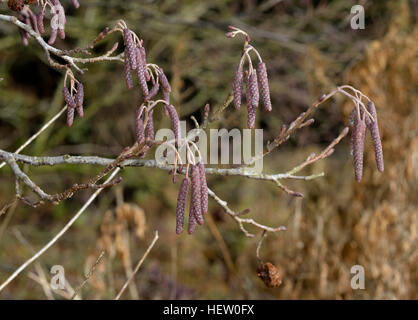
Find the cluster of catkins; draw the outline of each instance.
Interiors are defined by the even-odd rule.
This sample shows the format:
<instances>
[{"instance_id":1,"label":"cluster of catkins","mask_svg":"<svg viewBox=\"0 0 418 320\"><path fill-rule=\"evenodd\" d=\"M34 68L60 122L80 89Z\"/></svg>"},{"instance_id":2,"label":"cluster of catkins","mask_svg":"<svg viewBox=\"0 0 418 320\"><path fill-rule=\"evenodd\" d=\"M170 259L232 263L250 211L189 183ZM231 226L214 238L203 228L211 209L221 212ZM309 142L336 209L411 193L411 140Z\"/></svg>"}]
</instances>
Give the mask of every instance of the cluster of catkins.
<instances>
[{"instance_id":1,"label":"cluster of catkins","mask_svg":"<svg viewBox=\"0 0 418 320\"><path fill-rule=\"evenodd\" d=\"M162 96L164 102L164 114L170 118L173 131L177 142L180 138L180 123L178 114L176 109L170 102L170 97L171 87L167 78L162 69L154 65L156 74L153 77L147 68L146 55L146 51L141 42L136 44L134 39L133 32L127 28L123 28L123 36L125 47L125 52L124 75L126 84L128 89L133 89L133 82L132 71L136 73L143 97L144 103L148 102L158 94L161 87ZM146 143L140 156L144 157L147 151L152 145L154 138L154 133L153 110L150 111L142 105L137 109L136 116L135 129L137 141L139 145ZM151 90L148 86L148 82L152 83Z\"/></svg>"},{"instance_id":2,"label":"cluster of catkins","mask_svg":"<svg viewBox=\"0 0 418 320\"><path fill-rule=\"evenodd\" d=\"M10 9L19 12L19 16L18 19L29 26L37 33L42 34L45 32L44 21L47 5L50 5L52 16L50 22L51 32L48 44L52 45L55 41L58 35L61 39L65 39L65 31L64 29L66 21L65 11L59 0L47 0L43 6L38 0L37 4L41 7L41 11L35 15L28 5L34 3L34 0L9 0L8 5ZM23 44L27 46L30 35L27 31L19 28ZM75 8L79 8L80 5L78 0L71 0Z\"/></svg>"},{"instance_id":3,"label":"cluster of catkins","mask_svg":"<svg viewBox=\"0 0 418 320\"><path fill-rule=\"evenodd\" d=\"M84 100L84 88L81 82L77 82L76 94L73 96L68 88L64 86L62 90L65 103L67 104L67 124L70 128L72 125L74 120L75 110L76 109L79 117L83 117L84 113L84 106L83 108Z\"/></svg>"},{"instance_id":4,"label":"cluster of catkins","mask_svg":"<svg viewBox=\"0 0 418 320\"><path fill-rule=\"evenodd\" d=\"M264 111L270 112L272 109L266 64L262 61L260 61L256 69L251 66L247 71L243 71L243 63L240 63L234 77L233 84L233 89L234 105L237 110L240 110L242 99L243 83L245 78L247 111L248 113L247 124L249 128L255 128L256 109L258 108L260 100Z\"/></svg>"},{"instance_id":5,"label":"cluster of catkins","mask_svg":"<svg viewBox=\"0 0 418 320\"><path fill-rule=\"evenodd\" d=\"M205 172L205 168L204 163L200 162L190 166L190 180L187 171L186 176L181 183L177 201L176 216L176 233L181 234L183 230L186 202L189 191L189 184L191 184L191 193L189 209L188 226L188 233L191 234L195 231L196 223L201 225L205 222L203 217L208 211L208 191Z\"/></svg>"},{"instance_id":6,"label":"cluster of catkins","mask_svg":"<svg viewBox=\"0 0 418 320\"><path fill-rule=\"evenodd\" d=\"M127 28L124 28L123 33L125 48L125 56L124 73L126 84L129 90L133 88L132 72L135 71L137 76L140 87L145 101L149 101L157 95L161 87L162 95L164 100L169 104L170 98L171 87L167 78L162 69L158 67L157 73L156 77L151 77L151 72L147 69L146 56L146 52L141 43L136 44L133 37L133 32ZM151 89L148 88L148 82L151 81L152 85Z\"/></svg>"},{"instance_id":7,"label":"cluster of catkins","mask_svg":"<svg viewBox=\"0 0 418 320\"><path fill-rule=\"evenodd\" d=\"M384 172L384 164L382 146L379 131L376 108L373 102L369 101L367 104L368 115L362 108L354 108L350 115L350 124L352 125L352 129L350 141L350 151L353 157L355 180L357 181L361 181L363 173L363 159L365 142L366 130L369 129L372 139L377 167L380 172ZM372 120L370 117L371 114Z\"/></svg>"}]
</instances>

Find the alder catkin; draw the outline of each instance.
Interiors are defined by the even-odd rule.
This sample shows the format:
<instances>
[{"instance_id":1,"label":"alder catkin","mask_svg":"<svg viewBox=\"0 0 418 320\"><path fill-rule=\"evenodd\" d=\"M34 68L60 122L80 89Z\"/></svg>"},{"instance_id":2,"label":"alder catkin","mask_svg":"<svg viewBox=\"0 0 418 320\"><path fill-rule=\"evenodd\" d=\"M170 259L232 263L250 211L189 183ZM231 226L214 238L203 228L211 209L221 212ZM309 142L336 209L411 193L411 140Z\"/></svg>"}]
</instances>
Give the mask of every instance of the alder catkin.
<instances>
[{"instance_id":1,"label":"alder catkin","mask_svg":"<svg viewBox=\"0 0 418 320\"><path fill-rule=\"evenodd\" d=\"M76 108L76 104L67 87L63 87L62 91L64 99L64 100L68 107L72 108Z\"/></svg>"},{"instance_id":2,"label":"alder catkin","mask_svg":"<svg viewBox=\"0 0 418 320\"><path fill-rule=\"evenodd\" d=\"M68 106L67 109L67 123L68 127L71 127L73 123L74 119L74 108Z\"/></svg>"},{"instance_id":3,"label":"alder catkin","mask_svg":"<svg viewBox=\"0 0 418 320\"><path fill-rule=\"evenodd\" d=\"M131 32L127 27L123 31L123 37L126 50L125 51L125 58L129 61L130 67L133 71L137 69L137 59L136 48Z\"/></svg>"},{"instance_id":4,"label":"alder catkin","mask_svg":"<svg viewBox=\"0 0 418 320\"><path fill-rule=\"evenodd\" d=\"M252 91L250 90L250 86L249 81L250 77L246 71L244 75L244 76L246 80L246 95L247 115L247 127L251 129L255 127L256 110L257 109L253 107L251 103L252 99Z\"/></svg>"},{"instance_id":5,"label":"alder catkin","mask_svg":"<svg viewBox=\"0 0 418 320\"><path fill-rule=\"evenodd\" d=\"M238 68L234 76L233 85L233 86L234 106L236 110L239 110L241 106L242 98L243 77L244 75L242 69L243 68Z\"/></svg>"},{"instance_id":6,"label":"alder catkin","mask_svg":"<svg viewBox=\"0 0 418 320\"><path fill-rule=\"evenodd\" d=\"M252 129L255 128L256 110L253 106L249 105L247 105L247 113L248 111L247 120L247 124L248 128Z\"/></svg>"},{"instance_id":7,"label":"alder catkin","mask_svg":"<svg viewBox=\"0 0 418 320\"><path fill-rule=\"evenodd\" d=\"M188 193L189 182L188 178L184 178L181 183L177 200L176 217L176 232L177 234L181 234L183 230L184 222L184 218L186 203L186 201Z\"/></svg>"},{"instance_id":8,"label":"alder catkin","mask_svg":"<svg viewBox=\"0 0 418 320\"><path fill-rule=\"evenodd\" d=\"M44 24L43 19L44 21L45 12L44 8L37 16L37 24L39 32L42 34L45 32Z\"/></svg>"},{"instance_id":9,"label":"alder catkin","mask_svg":"<svg viewBox=\"0 0 418 320\"><path fill-rule=\"evenodd\" d=\"M260 96L262 105L264 110L269 112L273 110L272 109L270 94L268 78L267 70L266 66L264 62L260 62L258 65L257 71L258 79L260 87Z\"/></svg>"},{"instance_id":10,"label":"alder catkin","mask_svg":"<svg viewBox=\"0 0 418 320\"><path fill-rule=\"evenodd\" d=\"M128 57L125 57L124 62L124 76L126 85L129 90L133 88L133 84L132 71L130 67L130 64L127 58Z\"/></svg>"},{"instance_id":11,"label":"alder catkin","mask_svg":"<svg viewBox=\"0 0 418 320\"><path fill-rule=\"evenodd\" d=\"M361 119L359 114L356 114L354 127L352 132L353 138L353 159L355 178L356 181L361 181L363 173L363 166L364 146L365 142L366 126L364 118Z\"/></svg>"},{"instance_id":12,"label":"alder catkin","mask_svg":"<svg viewBox=\"0 0 418 320\"><path fill-rule=\"evenodd\" d=\"M189 211L188 228L188 234L190 234L190 235L194 233L196 225L196 220L193 207L191 205Z\"/></svg>"},{"instance_id":13,"label":"alder catkin","mask_svg":"<svg viewBox=\"0 0 418 320\"><path fill-rule=\"evenodd\" d=\"M248 81L250 93L250 99L249 103L248 101L246 102L251 104L253 108L257 108L259 103L259 97L258 84L256 71L254 68L253 71L248 77Z\"/></svg>"},{"instance_id":14,"label":"alder catkin","mask_svg":"<svg viewBox=\"0 0 418 320\"><path fill-rule=\"evenodd\" d=\"M164 101L166 101L169 105L170 103L170 92L166 91L163 88L162 92L162 96ZM168 109L166 104L165 103L163 107L164 113L164 114L167 118L169 115Z\"/></svg>"},{"instance_id":15,"label":"alder catkin","mask_svg":"<svg viewBox=\"0 0 418 320\"><path fill-rule=\"evenodd\" d=\"M48 44L51 45L55 43L58 31L58 29L52 28L51 27L51 32L50 37L48 41Z\"/></svg>"},{"instance_id":16,"label":"alder catkin","mask_svg":"<svg viewBox=\"0 0 418 320\"><path fill-rule=\"evenodd\" d=\"M143 107L139 107L136 112L136 119L135 126L136 138L139 145L140 145L144 142L145 138L144 125L143 117L144 115Z\"/></svg>"},{"instance_id":17,"label":"alder catkin","mask_svg":"<svg viewBox=\"0 0 418 320\"><path fill-rule=\"evenodd\" d=\"M35 32L38 33L39 33L38 22L37 17L33 12L29 10L28 13L30 17L30 19L31 25Z\"/></svg>"},{"instance_id":18,"label":"alder catkin","mask_svg":"<svg viewBox=\"0 0 418 320\"><path fill-rule=\"evenodd\" d=\"M205 167L203 163L201 162L200 161L198 165L200 176L201 188L200 186L201 192L201 203L202 213L205 214L208 212L208 189L207 184L205 171Z\"/></svg>"},{"instance_id":19,"label":"alder catkin","mask_svg":"<svg viewBox=\"0 0 418 320\"><path fill-rule=\"evenodd\" d=\"M369 112L372 116L373 117L373 121L370 120L366 114L366 123L367 127L370 131L374 148L375 158L378 170L381 172L385 171L384 170L384 163L382 146L379 131L376 108L374 104L371 100L367 105L367 108Z\"/></svg>"},{"instance_id":20,"label":"alder catkin","mask_svg":"<svg viewBox=\"0 0 418 320\"><path fill-rule=\"evenodd\" d=\"M141 50L138 46L136 49L136 54L138 65L136 71L138 79L142 92L145 97L149 94L148 85L147 87L147 82L144 70L144 66L143 61L141 55Z\"/></svg>"},{"instance_id":21,"label":"alder catkin","mask_svg":"<svg viewBox=\"0 0 418 320\"><path fill-rule=\"evenodd\" d=\"M150 147L153 145L154 137L154 127L153 114L153 110L151 110L148 115L148 119L147 124L145 130L145 137L148 141L146 142L149 147Z\"/></svg>"},{"instance_id":22,"label":"alder catkin","mask_svg":"<svg viewBox=\"0 0 418 320\"><path fill-rule=\"evenodd\" d=\"M167 78L163 71L164 70L160 68L158 75L159 81L164 91L169 92L167 93L171 92L171 87Z\"/></svg>"},{"instance_id":23,"label":"alder catkin","mask_svg":"<svg viewBox=\"0 0 418 320\"><path fill-rule=\"evenodd\" d=\"M171 104L167 106L167 110L170 118L173 132L174 132L176 141L178 141L180 138L180 126L179 117L175 107Z\"/></svg>"},{"instance_id":24,"label":"alder catkin","mask_svg":"<svg viewBox=\"0 0 418 320\"><path fill-rule=\"evenodd\" d=\"M155 82L153 86L149 92L147 96L145 96L144 100L146 101L150 100L158 93L160 85L159 82Z\"/></svg>"},{"instance_id":25,"label":"alder catkin","mask_svg":"<svg viewBox=\"0 0 418 320\"><path fill-rule=\"evenodd\" d=\"M144 47L142 46L140 47L139 48L140 55L141 61L141 66L142 66L146 81L150 81L151 77L150 74L147 69L146 56L146 51Z\"/></svg>"},{"instance_id":26,"label":"alder catkin","mask_svg":"<svg viewBox=\"0 0 418 320\"><path fill-rule=\"evenodd\" d=\"M84 99L84 88L82 83L78 81L77 86L77 92L75 96L75 102L77 109L77 113L79 117L83 117L84 113L83 107Z\"/></svg>"},{"instance_id":27,"label":"alder catkin","mask_svg":"<svg viewBox=\"0 0 418 320\"><path fill-rule=\"evenodd\" d=\"M27 46L29 43L29 36L28 32L27 32L24 30L19 28L19 32L21 37L22 44L25 46Z\"/></svg>"},{"instance_id":28,"label":"alder catkin","mask_svg":"<svg viewBox=\"0 0 418 320\"><path fill-rule=\"evenodd\" d=\"M190 205L191 209L189 210L193 210L197 223L201 225L204 223L203 215L202 215L201 192L201 186L200 171L197 165L192 165L191 168L191 176L190 174L191 182L191 200Z\"/></svg>"}]
</instances>

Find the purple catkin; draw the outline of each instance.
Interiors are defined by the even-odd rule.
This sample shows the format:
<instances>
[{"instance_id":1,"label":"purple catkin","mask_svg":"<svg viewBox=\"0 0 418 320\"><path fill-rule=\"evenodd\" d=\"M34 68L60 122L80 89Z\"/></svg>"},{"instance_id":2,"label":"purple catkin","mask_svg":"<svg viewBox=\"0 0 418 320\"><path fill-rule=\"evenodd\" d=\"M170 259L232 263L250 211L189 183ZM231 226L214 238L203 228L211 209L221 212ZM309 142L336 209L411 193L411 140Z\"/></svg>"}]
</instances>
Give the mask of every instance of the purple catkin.
<instances>
[{"instance_id":1,"label":"purple catkin","mask_svg":"<svg viewBox=\"0 0 418 320\"><path fill-rule=\"evenodd\" d=\"M181 183L178 195L176 213L176 232L177 234L181 234L183 230L184 222L184 218L186 203L188 192L189 182L188 178L184 178Z\"/></svg>"},{"instance_id":2,"label":"purple catkin","mask_svg":"<svg viewBox=\"0 0 418 320\"><path fill-rule=\"evenodd\" d=\"M145 138L144 126L143 115L144 117L144 112L142 107L140 107L137 109L136 116L135 126L136 138L139 145L140 145L144 142Z\"/></svg>"},{"instance_id":3,"label":"purple catkin","mask_svg":"<svg viewBox=\"0 0 418 320\"><path fill-rule=\"evenodd\" d=\"M166 92L163 88L162 92L162 96L164 101L166 101L169 105L170 101L170 94L167 90ZM167 118L169 115L168 109L166 104L165 103L163 108L164 112L164 114Z\"/></svg>"},{"instance_id":4,"label":"purple catkin","mask_svg":"<svg viewBox=\"0 0 418 320\"><path fill-rule=\"evenodd\" d=\"M84 99L84 88L82 83L78 81L77 86L77 92L75 96L75 102L77 109L77 113L79 117L83 117L84 113L83 107Z\"/></svg>"},{"instance_id":5,"label":"purple catkin","mask_svg":"<svg viewBox=\"0 0 418 320\"><path fill-rule=\"evenodd\" d=\"M234 76L233 84L233 88L234 104L236 110L239 110L241 106L242 98L243 77L243 72L241 67L236 72Z\"/></svg>"},{"instance_id":6,"label":"purple catkin","mask_svg":"<svg viewBox=\"0 0 418 320\"><path fill-rule=\"evenodd\" d=\"M151 77L150 74L147 69L146 56L146 51L144 47L142 46L140 48L139 46L140 57L141 59L141 63L145 77L146 81L150 81Z\"/></svg>"},{"instance_id":7,"label":"purple catkin","mask_svg":"<svg viewBox=\"0 0 418 320\"><path fill-rule=\"evenodd\" d=\"M247 109L248 113L247 118L247 124L248 128L252 129L255 128L256 110L256 108L250 105L247 105Z\"/></svg>"},{"instance_id":8,"label":"purple catkin","mask_svg":"<svg viewBox=\"0 0 418 320\"><path fill-rule=\"evenodd\" d=\"M51 32L50 37L48 41L48 44L51 45L55 43L58 31L57 29L51 28Z\"/></svg>"},{"instance_id":9,"label":"purple catkin","mask_svg":"<svg viewBox=\"0 0 418 320\"><path fill-rule=\"evenodd\" d=\"M163 69L160 68L158 75L159 81L164 91L169 92L167 93L171 92L171 87L167 78L163 70Z\"/></svg>"},{"instance_id":10,"label":"purple catkin","mask_svg":"<svg viewBox=\"0 0 418 320\"><path fill-rule=\"evenodd\" d=\"M81 82L77 82L77 92L75 96L75 102L77 107L82 107L84 103L84 87L82 83Z\"/></svg>"},{"instance_id":11,"label":"purple catkin","mask_svg":"<svg viewBox=\"0 0 418 320\"><path fill-rule=\"evenodd\" d=\"M257 100L258 102L258 98L253 96L256 91L258 96L258 90L254 91L254 83L251 83L251 75L249 75L246 71L244 75L245 76L246 82L246 95L247 113L248 111L247 120L247 127L251 129L255 127L256 112L256 108L252 102ZM255 75L254 71L252 75Z\"/></svg>"},{"instance_id":12,"label":"purple catkin","mask_svg":"<svg viewBox=\"0 0 418 320\"><path fill-rule=\"evenodd\" d=\"M130 67L130 64L127 58L128 57L125 57L124 70L124 74L126 85L128 89L132 89L133 88L133 84L132 71Z\"/></svg>"},{"instance_id":13,"label":"purple catkin","mask_svg":"<svg viewBox=\"0 0 418 320\"><path fill-rule=\"evenodd\" d=\"M384 170L384 163L382 146L379 131L376 108L374 104L371 100L367 105L367 108L369 112L372 116L374 121L370 120L366 114L366 123L367 127L370 131L374 148L375 158L378 170L381 172L385 171Z\"/></svg>"},{"instance_id":14,"label":"purple catkin","mask_svg":"<svg viewBox=\"0 0 418 320\"><path fill-rule=\"evenodd\" d=\"M64 99L64 100L68 107L72 108L76 108L76 104L67 87L63 87L62 91Z\"/></svg>"},{"instance_id":15,"label":"purple catkin","mask_svg":"<svg viewBox=\"0 0 418 320\"><path fill-rule=\"evenodd\" d=\"M192 165L191 168L191 176L190 174L191 182L191 206L190 210L193 210L197 223L201 225L205 222L204 221L202 213L201 192L201 184L200 171L197 165Z\"/></svg>"},{"instance_id":16,"label":"purple catkin","mask_svg":"<svg viewBox=\"0 0 418 320\"><path fill-rule=\"evenodd\" d=\"M167 110L170 118L173 132L174 132L176 141L178 141L180 138L180 124L178 114L175 107L171 104L167 106Z\"/></svg>"},{"instance_id":17,"label":"purple catkin","mask_svg":"<svg viewBox=\"0 0 418 320\"><path fill-rule=\"evenodd\" d=\"M29 36L28 32L27 32L24 30L19 28L19 32L21 37L22 44L25 46L28 46L29 42Z\"/></svg>"},{"instance_id":18,"label":"purple catkin","mask_svg":"<svg viewBox=\"0 0 418 320\"><path fill-rule=\"evenodd\" d=\"M138 66L136 70L137 75L138 79L143 95L146 96L150 93L149 92L147 84L146 77L143 66L143 62L141 56L141 52L140 48L137 47L136 50L136 54Z\"/></svg>"},{"instance_id":19,"label":"purple catkin","mask_svg":"<svg viewBox=\"0 0 418 320\"><path fill-rule=\"evenodd\" d=\"M270 94L268 78L267 70L266 66L264 62L260 62L258 65L257 71L258 79L260 87L260 96L262 105L264 110L269 112L273 110L272 109Z\"/></svg>"},{"instance_id":20,"label":"purple catkin","mask_svg":"<svg viewBox=\"0 0 418 320\"><path fill-rule=\"evenodd\" d=\"M208 189L207 184L205 171L205 167L203 163L201 162L200 161L198 165L200 176L201 188L200 186L201 192L201 201L202 213L205 214L208 212Z\"/></svg>"},{"instance_id":21,"label":"purple catkin","mask_svg":"<svg viewBox=\"0 0 418 320\"><path fill-rule=\"evenodd\" d=\"M130 67L133 71L137 69L137 59L136 48L131 32L127 27L123 31L123 37L126 50L125 51L125 58L129 61Z\"/></svg>"},{"instance_id":22,"label":"purple catkin","mask_svg":"<svg viewBox=\"0 0 418 320\"><path fill-rule=\"evenodd\" d=\"M68 127L71 127L73 123L74 119L74 108L68 107L67 108L67 123Z\"/></svg>"},{"instance_id":23,"label":"purple catkin","mask_svg":"<svg viewBox=\"0 0 418 320\"><path fill-rule=\"evenodd\" d=\"M73 7L74 6L77 10L80 6L79 1L77 0L72 0Z\"/></svg>"},{"instance_id":24,"label":"purple catkin","mask_svg":"<svg viewBox=\"0 0 418 320\"><path fill-rule=\"evenodd\" d=\"M259 97L258 84L256 71L254 68L253 71L248 77L248 82L249 88L247 88L247 90L249 89L250 91L250 101L247 101L247 105L249 103L251 104L253 108L257 108L259 103Z\"/></svg>"},{"instance_id":25,"label":"purple catkin","mask_svg":"<svg viewBox=\"0 0 418 320\"><path fill-rule=\"evenodd\" d=\"M33 28L36 33L39 33L39 31L37 17L32 11L29 11L30 20L32 28Z\"/></svg>"},{"instance_id":26,"label":"purple catkin","mask_svg":"<svg viewBox=\"0 0 418 320\"><path fill-rule=\"evenodd\" d=\"M159 89L160 86L158 82L155 82L153 86L146 97L143 99L146 101L150 100L158 93Z\"/></svg>"},{"instance_id":27,"label":"purple catkin","mask_svg":"<svg viewBox=\"0 0 418 320\"><path fill-rule=\"evenodd\" d=\"M42 34L45 32L44 24L43 19L44 21L45 10L43 9L37 16L37 24L39 32Z\"/></svg>"},{"instance_id":28,"label":"purple catkin","mask_svg":"<svg viewBox=\"0 0 418 320\"><path fill-rule=\"evenodd\" d=\"M148 119L147 124L145 130L145 138L149 140L148 142L147 140L147 144L150 148L153 144L154 138L154 127L153 114L153 110L151 110L148 115Z\"/></svg>"},{"instance_id":29,"label":"purple catkin","mask_svg":"<svg viewBox=\"0 0 418 320\"><path fill-rule=\"evenodd\" d=\"M190 235L194 233L196 225L196 220L193 207L190 205L189 213L188 226L188 234L190 234Z\"/></svg>"},{"instance_id":30,"label":"purple catkin","mask_svg":"<svg viewBox=\"0 0 418 320\"><path fill-rule=\"evenodd\" d=\"M349 116L349 124L352 128L352 133L353 133L354 129L356 115L357 113L357 109L355 108L354 107ZM355 134L351 134L350 137L349 145L350 147L350 155L353 156L354 148L354 135Z\"/></svg>"},{"instance_id":31,"label":"purple catkin","mask_svg":"<svg viewBox=\"0 0 418 320\"><path fill-rule=\"evenodd\" d=\"M355 122L352 134L353 136L353 162L354 166L355 180L360 182L363 174L363 165L364 147L365 141L366 127L365 120L360 118L360 115L357 114L355 117Z\"/></svg>"}]
</instances>

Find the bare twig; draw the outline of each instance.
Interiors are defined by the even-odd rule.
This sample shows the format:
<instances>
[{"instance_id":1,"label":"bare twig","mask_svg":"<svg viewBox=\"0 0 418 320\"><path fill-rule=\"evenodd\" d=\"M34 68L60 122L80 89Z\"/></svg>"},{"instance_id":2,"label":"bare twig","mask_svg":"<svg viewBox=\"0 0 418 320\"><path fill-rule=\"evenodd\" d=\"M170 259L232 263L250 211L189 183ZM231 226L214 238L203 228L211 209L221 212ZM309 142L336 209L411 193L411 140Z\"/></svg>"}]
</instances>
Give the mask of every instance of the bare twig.
<instances>
[{"instance_id":1,"label":"bare twig","mask_svg":"<svg viewBox=\"0 0 418 320\"><path fill-rule=\"evenodd\" d=\"M146 251L142 257L139 261L130 277L127 280L122 287L120 291L115 298L115 300L119 300L122 295L128 286L132 281L136 274L139 270L142 264L145 260L155 244L159 237L158 235L158 231L155 231L155 235L154 238Z\"/></svg>"},{"instance_id":2,"label":"bare twig","mask_svg":"<svg viewBox=\"0 0 418 320\"><path fill-rule=\"evenodd\" d=\"M67 106L66 106L60 110L57 114L46 123L34 134L16 150L15 153L16 154L20 153L20 151L21 151L33 141L42 133L52 124L67 110ZM3 162L0 164L0 168L2 168L6 163L7 162Z\"/></svg>"},{"instance_id":3,"label":"bare twig","mask_svg":"<svg viewBox=\"0 0 418 320\"><path fill-rule=\"evenodd\" d=\"M2 283L0 287L0 292L13 280L24 270L32 263L35 261L53 245L57 242L60 238L73 224L84 212L87 208L100 193L103 189L102 188L95 191L92 195L80 209L66 225L59 231L57 235L52 238L49 242L34 255L20 266L17 270ZM106 183L110 182L116 175L119 172L120 168L116 168L105 182Z\"/></svg>"},{"instance_id":4,"label":"bare twig","mask_svg":"<svg viewBox=\"0 0 418 320\"><path fill-rule=\"evenodd\" d=\"M93 274L100 263L105 254L105 251L102 251L96 261L85 276L85 278L83 282L76 288L72 296L71 296L70 300L72 300L77 296L80 291L84 286Z\"/></svg>"},{"instance_id":5,"label":"bare twig","mask_svg":"<svg viewBox=\"0 0 418 320\"><path fill-rule=\"evenodd\" d=\"M66 51L58 49L50 45L44 41L41 35L32 29L32 27L20 21L14 16L0 14L0 21L10 22L29 33L38 43L44 50L47 56L48 61L53 68L62 69L67 69L68 65L72 67L80 73L85 73L76 63L84 64L105 61L117 61L124 62L123 53L116 56L110 56L115 50L115 48L104 54L100 56L92 58L79 58L70 56L69 53L76 52L83 52L87 49L76 50L72 51ZM52 60L51 54L53 54L60 57L68 63L66 64L60 64ZM94 46L95 42L92 43ZM111 32L106 33L110 34Z\"/></svg>"},{"instance_id":6,"label":"bare twig","mask_svg":"<svg viewBox=\"0 0 418 320\"><path fill-rule=\"evenodd\" d=\"M261 224L257 222L250 218L240 218L238 213L235 212L231 210L228 206L227 202L218 197L212 190L208 188L208 194L224 209L226 213L234 219L238 225L240 229L246 236L251 238L255 235L247 231L244 227L244 223L246 224L250 224L260 229L264 230L268 232L274 232L283 231L287 229L283 226L282 226L275 228L269 227Z\"/></svg>"}]
</instances>

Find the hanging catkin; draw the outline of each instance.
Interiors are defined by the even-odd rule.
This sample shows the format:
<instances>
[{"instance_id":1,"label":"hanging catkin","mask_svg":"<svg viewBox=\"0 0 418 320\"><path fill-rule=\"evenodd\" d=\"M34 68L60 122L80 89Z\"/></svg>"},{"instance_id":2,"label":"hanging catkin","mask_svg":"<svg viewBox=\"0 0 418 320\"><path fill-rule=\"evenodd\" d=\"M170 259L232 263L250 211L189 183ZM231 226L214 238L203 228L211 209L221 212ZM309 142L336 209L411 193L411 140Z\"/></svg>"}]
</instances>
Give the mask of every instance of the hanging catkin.
<instances>
[{"instance_id":1,"label":"hanging catkin","mask_svg":"<svg viewBox=\"0 0 418 320\"><path fill-rule=\"evenodd\" d=\"M188 192L189 182L188 178L184 178L181 183L178 195L176 213L176 232L177 234L181 234L183 230L184 222L184 218L186 203Z\"/></svg>"}]
</instances>

